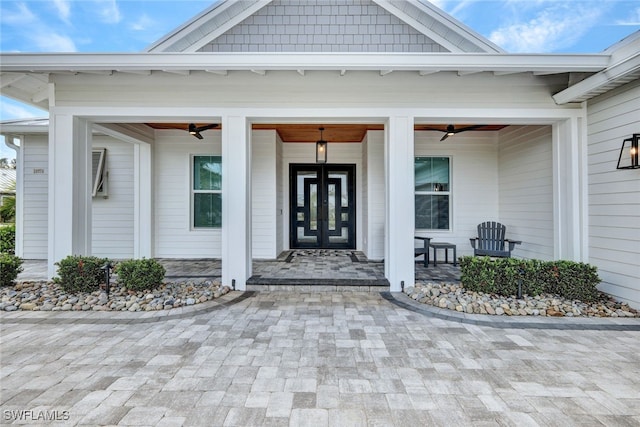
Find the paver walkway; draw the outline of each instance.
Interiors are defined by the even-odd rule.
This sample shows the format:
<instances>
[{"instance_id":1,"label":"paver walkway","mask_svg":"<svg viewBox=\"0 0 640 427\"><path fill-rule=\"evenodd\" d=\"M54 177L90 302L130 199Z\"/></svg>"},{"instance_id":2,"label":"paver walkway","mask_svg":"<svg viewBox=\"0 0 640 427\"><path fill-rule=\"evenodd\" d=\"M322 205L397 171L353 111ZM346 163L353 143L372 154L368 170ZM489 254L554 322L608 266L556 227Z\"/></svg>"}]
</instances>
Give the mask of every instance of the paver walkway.
<instances>
[{"instance_id":1,"label":"paver walkway","mask_svg":"<svg viewBox=\"0 0 640 427\"><path fill-rule=\"evenodd\" d=\"M508 329L453 322L422 315L389 302L376 293L258 293L233 304L143 323L129 313L125 317L112 313L80 313L71 324L48 312L0 315L0 414L3 423L44 424L25 420L25 416L59 416L63 425L90 425L107 424L169 426L175 425L232 426L424 426L481 425L619 426L640 425L640 332L622 331L542 329Z\"/></svg>"}]
</instances>

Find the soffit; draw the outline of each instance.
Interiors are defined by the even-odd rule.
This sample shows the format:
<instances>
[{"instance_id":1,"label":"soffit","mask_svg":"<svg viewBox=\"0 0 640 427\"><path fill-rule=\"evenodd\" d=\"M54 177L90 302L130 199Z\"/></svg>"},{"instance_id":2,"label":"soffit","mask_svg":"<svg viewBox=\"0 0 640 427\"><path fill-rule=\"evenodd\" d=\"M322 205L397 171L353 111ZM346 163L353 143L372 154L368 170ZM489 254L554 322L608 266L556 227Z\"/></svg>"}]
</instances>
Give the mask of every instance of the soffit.
<instances>
[{"instance_id":1,"label":"soffit","mask_svg":"<svg viewBox=\"0 0 640 427\"><path fill-rule=\"evenodd\" d=\"M282 141L286 143L308 143L315 142L320 139L320 127L324 128L323 135L323 139L333 143L359 143L365 138L367 131L380 131L384 130L384 124L307 124L301 123L289 124L291 123L269 124L258 123L252 125L252 130L272 130L276 131ZM159 130L188 130L188 123L145 123L152 128ZM414 126L414 131L438 131L445 132L447 128L447 124L440 124L428 125L418 124ZM473 130L476 131L496 131L505 127L505 125L486 125ZM464 128L471 125L465 124L456 124L456 128ZM199 127L210 123L194 123ZM215 130L219 131L222 126L218 126Z\"/></svg>"}]
</instances>

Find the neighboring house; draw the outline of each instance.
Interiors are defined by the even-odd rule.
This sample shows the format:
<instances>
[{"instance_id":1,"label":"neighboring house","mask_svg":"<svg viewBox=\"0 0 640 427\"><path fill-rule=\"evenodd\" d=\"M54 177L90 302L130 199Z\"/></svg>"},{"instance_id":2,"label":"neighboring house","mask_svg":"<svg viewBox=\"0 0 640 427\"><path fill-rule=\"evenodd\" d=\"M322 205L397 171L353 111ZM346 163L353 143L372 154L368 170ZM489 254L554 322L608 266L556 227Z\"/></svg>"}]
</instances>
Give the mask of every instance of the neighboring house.
<instances>
[{"instance_id":1,"label":"neighboring house","mask_svg":"<svg viewBox=\"0 0 640 427\"><path fill-rule=\"evenodd\" d=\"M7 168L0 168L0 207L4 204L6 199L10 197L15 197L16 193L16 170ZM4 219L0 217L0 223Z\"/></svg>"},{"instance_id":2,"label":"neighboring house","mask_svg":"<svg viewBox=\"0 0 640 427\"><path fill-rule=\"evenodd\" d=\"M49 110L48 126L1 124L0 133L20 140L18 167L23 184L17 250L22 257L48 259L50 276L55 272L53 263L70 254L95 254L113 257L222 258L222 282L243 289L252 271L251 259L272 258L291 247L332 247L360 249L371 259L384 259L386 276L393 292L414 281L414 234L457 244L459 256L471 253L470 240L478 223L492 219L507 224L509 237L524 241L513 254L519 257L592 262L599 267L606 291L640 306L640 227L637 210L640 193L640 170L615 170L622 140L639 131L640 32L597 55L510 54L428 3L383 0L310 3L303 1L221 1L139 54L1 54L2 93ZM102 150L107 188L104 197L96 189L96 163L92 150ZM316 144L324 127L328 163L316 163ZM441 140L448 125L467 130Z\"/></svg>"}]
</instances>

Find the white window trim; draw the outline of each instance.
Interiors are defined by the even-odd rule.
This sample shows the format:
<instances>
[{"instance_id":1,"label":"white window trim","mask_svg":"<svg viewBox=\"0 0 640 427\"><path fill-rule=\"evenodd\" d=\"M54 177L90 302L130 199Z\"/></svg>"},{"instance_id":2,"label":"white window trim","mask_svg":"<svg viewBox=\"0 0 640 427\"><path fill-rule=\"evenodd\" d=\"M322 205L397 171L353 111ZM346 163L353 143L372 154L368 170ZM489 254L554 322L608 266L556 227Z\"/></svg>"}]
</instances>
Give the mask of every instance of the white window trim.
<instances>
[{"instance_id":1,"label":"white window trim","mask_svg":"<svg viewBox=\"0 0 640 427\"><path fill-rule=\"evenodd\" d=\"M99 196L107 198L108 194L108 172L106 169L106 158L107 148L101 148L97 149L92 149L92 170L93 172L93 166L94 154L99 153L100 155L98 158L98 164L96 170L95 175L92 174L92 197L97 197Z\"/></svg>"},{"instance_id":2,"label":"white window trim","mask_svg":"<svg viewBox=\"0 0 640 427\"><path fill-rule=\"evenodd\" d=\"M195 157L199 157L203 156L208 157L220 157L222 160L222 155L208 153L206 154L190 154L189 158L190 164L189 168L190 174L189 182L190 196L190 205L189 209L190 215L190 231L202 231L206 232L213 231L220 231L223 227L195 227L195 194L222 194L222 189L218 190L194 190L194 165Z\"/></svg>"},{"instance_id":3,"label":"white window trim","mask_svg":"<svg viewBox=\"0 0 640 427\"><path fill-rule=\"evenodd\" d=\"M440 232L453 232L453 197L451 189L453 186L453 160L451 155L414 155L414 169L415 167L415 159L420 158L448 158L449 162L449 191L415 191L415 175L414 178L414 197L417 195L446 195L449 197L448 228L444 229L416 228L417 231L423 231L435 233Z\"/></svg>"}]
</instances>

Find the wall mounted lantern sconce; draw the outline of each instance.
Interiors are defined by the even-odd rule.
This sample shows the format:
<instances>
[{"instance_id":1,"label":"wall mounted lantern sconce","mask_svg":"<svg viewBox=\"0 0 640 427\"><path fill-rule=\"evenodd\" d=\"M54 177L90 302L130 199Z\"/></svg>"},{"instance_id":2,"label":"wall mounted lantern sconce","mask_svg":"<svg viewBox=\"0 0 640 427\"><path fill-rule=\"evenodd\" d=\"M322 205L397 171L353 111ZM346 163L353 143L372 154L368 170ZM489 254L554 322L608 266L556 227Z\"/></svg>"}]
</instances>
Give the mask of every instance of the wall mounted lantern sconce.
<instances>
[{"instance_id":1,"label":"wall mounted lantern sconce","mask_svg":"<svg viewBox=\"0 0 640 427\"><path fill-rule=\"evenodd\" d=\"M636 169L640 168L639 157L639 150L640 134L633 134L631 138L624 139L622 145L617 165L617 169Z\"/></svg>"},{"instance_id":2,"label":"wall mounted lantern sconce","mask_svg":"<svg viewBox=\"0 0 640 427\"><path fill-rule=\"evenodd\" d=\"M325 128L320 127L320 139L316 143L316 163L320 164L327 163L327 145L328 145L327 141L323 140L322 134Z\"/></svg>"},{"instance_id":3,"label":"wall mounted lantern sconce","mask_svg":"<svg viewBox=\"0 0 640 427\"><path fill-rule=\"evenodd\" d=\"M199 133L205 130L212 129L218 127L218 124L211 124L197 127L194 123L190 123L188 127L188 129L189 133L198 139L203 139L203 136Z\"/></svg>"}]
</instances>

